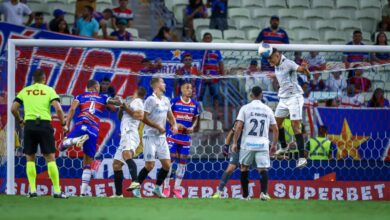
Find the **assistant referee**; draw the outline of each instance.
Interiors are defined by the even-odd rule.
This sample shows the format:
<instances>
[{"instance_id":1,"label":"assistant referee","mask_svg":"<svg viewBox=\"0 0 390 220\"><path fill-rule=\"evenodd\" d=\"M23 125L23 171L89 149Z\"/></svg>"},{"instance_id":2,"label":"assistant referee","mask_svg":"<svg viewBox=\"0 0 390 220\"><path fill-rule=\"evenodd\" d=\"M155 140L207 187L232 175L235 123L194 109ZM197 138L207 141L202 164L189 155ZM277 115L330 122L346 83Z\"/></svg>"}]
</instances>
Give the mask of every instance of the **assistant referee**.
<instances>
[{"instance_id":1,"label":"assistant referee","mask_svg":"<svg viewBox=\"0 0 390 220\"><path fill-rule=\"evenodd\" d=\"M59 97L53 88L45 85L46 77L42 69L37 69L33 74L33 84L22 89L17 96L14 101L11 108L12 113L19 124L23 128L24 126L24 148L23 152L26 156L27 161L26 168L26 172L30 188L30 191L27 197L37 197L36 186L36 166L35 162L38 145L46 161L49 176L52 182L54 191L53 197L65 199L68 198L65 194L61 192L59 181L59 172L55 160L55 151L54 130L51 125L51 116L50 105L54 107L65 132L66 132L66 124L61 106ZM24 108L24 119L21 118L18 110L23 104Z\"/></svg>"}]
</instances>

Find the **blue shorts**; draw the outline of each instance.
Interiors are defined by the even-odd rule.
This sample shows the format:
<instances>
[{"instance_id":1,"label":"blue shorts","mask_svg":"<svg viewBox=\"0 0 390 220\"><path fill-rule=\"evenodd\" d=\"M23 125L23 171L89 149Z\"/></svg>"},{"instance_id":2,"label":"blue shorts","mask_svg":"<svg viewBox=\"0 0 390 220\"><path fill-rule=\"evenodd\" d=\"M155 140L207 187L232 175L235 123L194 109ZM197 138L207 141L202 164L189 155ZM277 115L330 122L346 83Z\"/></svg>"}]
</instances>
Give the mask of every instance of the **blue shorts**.
<instances>
[{"instance_id":1,"label":"blue shorts","mask_svg":"<svg viewBox=\"0 0 390 220\"><path fill-rule=\"evenodd\" d=\"M83 148L83 153L92 158L94 158L96 151L97 145L98 131L97 129L87 124L79 124L74 126L70 133L68 134L67 138L74 138L79 137L86 134L89 136L89 139L84 143Z\"/></svg>"},{"instance_id":2,"label":"blue shorts","mask_svg":"<svg viewBox=\"0 0 390 220\"><path fill-rule=\"evenodd\" d=\"M177 153L181 155L189 155L190 151L190 146L184 146L171 141L168 141L168 145L170 149L170 153L172 154L176 154Z\"/></svg>"}]
</instances>

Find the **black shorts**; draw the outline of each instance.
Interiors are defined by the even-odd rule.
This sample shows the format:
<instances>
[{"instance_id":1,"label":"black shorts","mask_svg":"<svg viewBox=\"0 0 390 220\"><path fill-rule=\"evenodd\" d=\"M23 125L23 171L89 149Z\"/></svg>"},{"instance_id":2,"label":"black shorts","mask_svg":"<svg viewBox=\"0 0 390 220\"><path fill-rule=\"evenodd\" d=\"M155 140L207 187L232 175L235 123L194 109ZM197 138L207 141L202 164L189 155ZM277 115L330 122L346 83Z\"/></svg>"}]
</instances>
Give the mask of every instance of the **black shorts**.
<instances>
[{"instance_id":1,"label":"black shorts","mask_svg":"<svg viewBox=\"0 0 390 220\"><path fill-rule=\"evenodd\" d=\"M42 154L48 154L55 153L56 150L55 145L54 134L54 130L51 125L50 121L41 121L40 124L37 124L36 121L27 121L24 130L24 146L23 153L27 155L33 155L37 153L38 143Z\"/></svg>"}]
</instances>

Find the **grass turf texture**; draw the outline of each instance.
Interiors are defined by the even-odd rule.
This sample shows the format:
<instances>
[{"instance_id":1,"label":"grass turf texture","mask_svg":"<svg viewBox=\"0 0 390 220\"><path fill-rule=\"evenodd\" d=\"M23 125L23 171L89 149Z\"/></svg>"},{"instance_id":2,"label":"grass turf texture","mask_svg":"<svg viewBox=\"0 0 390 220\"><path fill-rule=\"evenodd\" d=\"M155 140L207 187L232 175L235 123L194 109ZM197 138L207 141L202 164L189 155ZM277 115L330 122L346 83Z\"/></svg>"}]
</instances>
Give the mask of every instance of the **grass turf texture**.
<instances>
[{"instance_id":1,"label":"grass turf texture","mask_svg":"<svg viewBox=\"0 0 390 220\"><path fill-rule=\"evenodd\" d=\"M390 214L390 202L359 201L353 202L342 201L286 200L273 200L266 202L255 199L248 201L243 201L236 199L185 199L181 200L171 199L152 199L148 198L139 200L132 198L117 199L105 198L83 198L73 197L67 200L54 199L50 197L42 197L31 199L21 196L8 196L2 195L0 198L0 207L1 219L7 220L18 219L60 220L65 219L82 220L86 219L101 220L140 219L144 220L149 219L189 220L202 219L225 220L232 219L236 220L257 219L298 219L323 220L346 219L383 219L387 219Z\"/></svg>"}]
</instances>

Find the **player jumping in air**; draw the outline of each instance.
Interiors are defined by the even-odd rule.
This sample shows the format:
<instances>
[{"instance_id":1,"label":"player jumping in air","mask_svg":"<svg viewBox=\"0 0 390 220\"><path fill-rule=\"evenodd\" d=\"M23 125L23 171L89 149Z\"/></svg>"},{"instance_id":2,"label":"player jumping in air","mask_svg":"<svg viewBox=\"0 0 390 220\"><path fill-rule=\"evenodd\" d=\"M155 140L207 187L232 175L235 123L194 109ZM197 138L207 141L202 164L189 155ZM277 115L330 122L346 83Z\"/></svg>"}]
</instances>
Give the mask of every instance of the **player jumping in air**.
<instances>
[{"instance_id":1,"label":"player jumping in air","mask_svg":"<svg viewBox=\"0 0 390 220\"><path fill-rule=\"evenodd\" d=\"M242 132L240 156L241 172L241 183L244 200L250 199L248 190L249 178L248 180L249 172L249 166L255 161L261 177L260 180L261 189L260 200L268 200L271 198L268 194L268 169L270 166L270 158L269 154L270 150L270 143L268 133L271 128L272 130L273 137L271 145L271 149L275 149L278 139L278 129L274 115L271 109L261 102L262 95L262 91L260 87L256 86L252 88L251 95L252 101L241 108L237 117L236 131L233 136L232 151L237 153L238 149L238 141Z\"/></svg>"},{"instance_id":2,"label":"player jumping in air","mask_svg":"<svg viewBox=\"0 0 390 220\"><path fill-rule=\"evenodd\" d=\"M168 120L172 127L172 133L175 134L178 132L177 124L172 112L169 99L164 95L166 86L162 78L153 78L151 81L151 86L153 89L153 94L146 99L144 106L144 117L143 121L145 125L143 132L143 144L144 148L143 151L145 163L145 167L139 172L137 183L141 184L147 178L148 174L155 166L155 159L157 158L161 161L162 166L157 175L156 186L152 193L161 198L165 198L165 197L160 188L170 169L171 165L171 161L168 144L166 138L166 121ZM133 187L131 186L126 190L133 191L133 195L138 198L141 198L139 187Z\"/></svg>"},{"instance_id":3,"label":"player jumping in air","mask_svg":"<svg viewBox=\"0 0 390 220\"><path fill-rule=\"evenodd\" d=\"M213 198L221 198L223 190L235 169L239 166L239 153L241 141L241 137L242 135L241 134L237 143L238 147L237 146L238 150L237 152L231 152L229 160L229 164L225 171L224 172L220 180L217 190L212 197ZM225 144L223 148L224 155L227 156L229 152L229 148L234 134L236 129L236 121L233 126L228 133L225 139Z\"/></svg>"},{"instance_id":4,"label":"player jumping in air","mask_svg":"<svg viewBox=\"0 0 390 220\"><path fill-rule=\"evenodd\" d=\"M301 122L302 118L304 101L302 89L298 83L297 76L297 72L302 73L309 77L310 73L308 69L308 64L304 61L301 66L297 65L294 61L288 59L275 48L273 48L272 54L267 59L270 64L275 67L275 74L269 74L269 77L275 77L277 80L280 86L278 94L280 100L275 111L275 115L279 130L279 140L281 144L281 148L274 155L279 155L287 153L288 149L285 137L285 133L282 125L285 118L289 116L291 120L299 153L299 157L297 165L298 168L304 167L308 162L304 156L304 141L301 128Z\"/></svg>"},{"instance_id":5,"label":"player jumping in air","mask_svg":"<svg viewBox=\"0 0 390 220\"><path fill-rule=\"evenodd\" d=\"M60 150L64 151L71 146L77 146L82 148L84 153L81 191L80 196L87 196L87 190L92 174L91 167L96 151L100 119L107 104L119 106L122 104L119 97L112 98L107 95L99 94L100 84L95 80L89 80L87 84L87 92L85 92L74 99L67 115L67 122L66 126L68 129L77 108L80 108L80 112L77 117L76 122L73 128L61 145Z\"/></svg>"},{"instance_id":6,"label":"player jumping in air","mask_svg":"<svg viewBox=\"0 0 390 220\"><path fill-rule=\"evenodd\" d=\"M195 100L191 99L192 93L192 86L190 82L186 81L180 86L181 92L181 96L176 98L171 101L171 109L176 120L178 127L178 134L174 135L168 127L167 136L168 144L170 148L171 158L172 163L177 163L177 167L175 175L175 179L174 188L172 192L176 198L181 199L182 197L180 186L185 173L186 168L186 164L190 149L191 143L191 138L190 134L193 133L194 129L197 125L200 112L199 105ZM164 188L163 192L166 197L170 197L170 192L169 177L172 170L171 169L165 181Z\"/></svg>"},{"instance_id":7,"label":"player jumping in air","mask_svg":"<svg viewBox=\"0 0 390 220\"><path fill-rule=\"evenodd\" d=\"M123 197L122 192L123 173L122 168L125 163L128 167L132 181L130 188L139 188L140 184L137 182L137 166L133 159L135 154L136 150L140 143L140 139L139 135L138 130L139 125L144 116L144 107L143 100L146 94L146 90L140 86L135 92L133 96L129 102L122 104L119 113L119 117L121 120L121 137L120 141L119 146L115 154L113 164L114 175L115 193L112 197Z\"/></svg>"}]
</instances>

